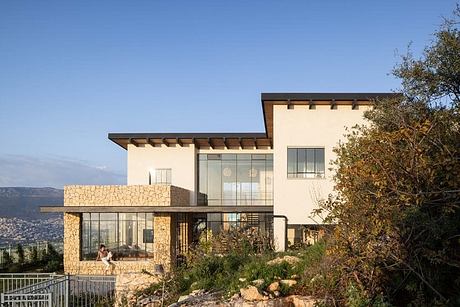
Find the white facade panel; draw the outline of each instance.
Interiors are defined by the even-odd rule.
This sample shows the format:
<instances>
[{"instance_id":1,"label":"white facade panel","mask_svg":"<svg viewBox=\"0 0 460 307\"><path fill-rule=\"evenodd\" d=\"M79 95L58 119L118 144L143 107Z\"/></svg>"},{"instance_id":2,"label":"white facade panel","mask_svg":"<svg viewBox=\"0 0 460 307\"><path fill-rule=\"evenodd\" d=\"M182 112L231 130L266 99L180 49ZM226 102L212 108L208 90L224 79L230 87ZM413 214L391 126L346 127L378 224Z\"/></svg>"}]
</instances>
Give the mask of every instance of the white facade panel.
<instances>
[{"instance_id":1,"label":"white facade panel","mask_svg":"<svg viewBox=\"0 0 460 307\"><path fill-rule=\"evenodd\" d=\"M334 172L328 169L332 166L330 162L336 158L333 149L340 140L344 140L345 128L364 123L363 113L370 107L361 105L359 109L353 110L351 105L338 105L336 110L327 105L322 106L318 105L315 109L311 109L307 106L294 105L294 109L288 109L286 105L275 105L273 111L274 174L274 214L286 216L289 224L316 224L322 221L310 219L311 211L317 207L319 200L327 198L328 194L332 192L334 187L333 178ZM287 178L287 148L325 148L325 178ZM275 224L275 237L280 237L284 230Z\"/></svg>"},{"instance_id":2,"label":"white facade panel","mask_svg":"<svg viewBox=\"0 0 460 307\"><path fill-rule=\"evenodd\" d=\"M180 187L187 189L191 191L190 200L190 205L196 205L196 159L195 146L192 144L184 147L176 146L172 146L168 147L165 145L154 147L150 145L145 145L137 147L129 143L127 152L128 152L127 164L128 185L144 185L149 184L149 173L156 169L171 169L171 184Z\"/></svg>"}]
</instances>

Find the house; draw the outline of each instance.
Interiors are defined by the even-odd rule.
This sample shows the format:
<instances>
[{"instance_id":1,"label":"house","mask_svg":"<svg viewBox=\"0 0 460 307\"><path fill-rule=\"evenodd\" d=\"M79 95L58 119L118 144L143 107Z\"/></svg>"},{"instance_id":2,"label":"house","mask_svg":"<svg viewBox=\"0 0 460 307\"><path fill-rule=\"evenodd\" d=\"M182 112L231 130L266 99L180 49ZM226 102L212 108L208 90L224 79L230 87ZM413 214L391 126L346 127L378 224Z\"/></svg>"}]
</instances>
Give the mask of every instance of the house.
<instances>
[{"instance_id":1,"label":"house","mask_svg":"<svg viewBox=\"0 0 460 307\"><path fill-rule=\"evenodd\" d=\"M334 159L333 149L344 136L347 127L365 123L363 113L370 108L374 99L395 96L391 93L262 93L261 98L266 132L254 133L109 133L108 138L127 152L127 186L66 186L64 192L64 205L59 207L42 207L42 212L64 212L64 264L66 273L85 274L100 274L101 264L94 261L99 244L104 244L116 254L115 272L134 272L153 269L153 264L161 264L168 270L187 253L188 246L205 231L214 233L233 227L250 227L272 238L278 250L284 250L288 245L315 241L318 226L322 221L310 218L312 210L333 191L333 172L330 168L330 161Z\"/></svg>"}]
</instances>

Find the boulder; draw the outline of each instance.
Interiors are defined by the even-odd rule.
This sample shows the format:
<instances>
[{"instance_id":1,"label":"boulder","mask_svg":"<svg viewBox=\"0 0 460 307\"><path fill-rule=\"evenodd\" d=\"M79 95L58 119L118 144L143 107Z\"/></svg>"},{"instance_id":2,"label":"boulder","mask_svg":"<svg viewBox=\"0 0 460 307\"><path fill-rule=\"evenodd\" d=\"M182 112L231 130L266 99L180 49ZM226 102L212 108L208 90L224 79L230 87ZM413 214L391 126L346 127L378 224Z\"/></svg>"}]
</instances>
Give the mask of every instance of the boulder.
<instances>
[{"instance_id":1,"label":"boulder","mask_svg":"<svg viewBox=\"0 0 460 307\"><path fill-rule=\"evenodd\" d=\"M267 291L268 291L272 292L279 291L279 282L276 281L272 283L267 287Z\"/></svg>"},{"instance_id":2,"label":"boulder","mask_svg":"<svg viewBox=\"0 0 460 307\"><path fill-rule=\"evenodd\" d=\"M240 289L240 293L242 298L247 301L260 301L268 299L261 294L260 294L257 288L253 286L247 286L249 287Z\"/></svg>"}]
</instances>

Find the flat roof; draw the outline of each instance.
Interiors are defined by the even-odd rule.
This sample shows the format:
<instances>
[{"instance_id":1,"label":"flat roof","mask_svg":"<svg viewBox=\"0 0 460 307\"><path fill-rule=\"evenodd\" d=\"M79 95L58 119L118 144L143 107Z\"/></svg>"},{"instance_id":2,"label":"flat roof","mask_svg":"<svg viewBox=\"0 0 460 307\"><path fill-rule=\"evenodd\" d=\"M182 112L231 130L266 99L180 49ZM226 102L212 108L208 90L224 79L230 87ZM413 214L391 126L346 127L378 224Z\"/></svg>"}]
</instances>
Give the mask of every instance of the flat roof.
<instances>
[{"instance_id":1,"label":"flat roof","mask_svg":"<svg viewBox=\"0 0 460 307\"><path fill-rule=\"evenodd\" d=\"M129 143L135 146L142 146L149 144L152 146L159 146L164 145L168 146L172 145L187 146L193 144L198 148L225 148L229 149L236 148L254 148L268 149L272 148L272 144L271 139L267 138L265 133L260 133L109 133L108 136L109 139L126 150Z\"/></svg>"},{"instance_id":2,"label":"flat roof","mask_svg":"<svg viewBox=\"0 0 460 307\"><path fill-rule=\"evenodd\" d=\"M355 93L344 92L340 93L261 93L261 101L286 101L290 100L293 101L326 100L343 100L347 101L360 100L376 100L374 99L393 97L400 95L400 93L380 92L382 93Z\"/></svg>"}]
</instances>

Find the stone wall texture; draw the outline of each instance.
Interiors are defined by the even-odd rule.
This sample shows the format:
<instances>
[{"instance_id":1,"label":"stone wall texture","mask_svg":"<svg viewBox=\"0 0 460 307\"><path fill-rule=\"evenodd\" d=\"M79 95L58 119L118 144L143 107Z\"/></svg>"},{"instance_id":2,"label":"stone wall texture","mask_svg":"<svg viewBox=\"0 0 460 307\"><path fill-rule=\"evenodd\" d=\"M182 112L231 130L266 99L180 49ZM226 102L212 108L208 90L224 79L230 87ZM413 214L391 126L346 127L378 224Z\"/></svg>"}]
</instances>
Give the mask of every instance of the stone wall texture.
<instances>
[{"instance_id":1,"label":"stone wall texture","mask_svg":"<svg viewBox=\"0 0 460 307\"><path fill-rule=\"evenodd\" d=\"M189 191L181 188L169 185L148 185L142 186L66 186L64 190L64 206L71 206L184 206L189 205ZM153 272L155 264L162 264L166 271L170 271L175 257L176 237L174 215L170 213L155 213L153 218L154 232L154 257L148 260L138 261L113 261L110 274L133 273L145 271ZM80 261L81 223L81 213L64 213L64 273L75 274L99 275L104 273L104 265L99 261Z\"/></svg>"},{"instance_id":2,"label":"stone wall texture","mask_svg":"<svg viewBox=\"0 0 460 307\"><path fill-rule=\"evenodd\" d=\"M190 197L190 192L182 188L170 185L157 184L155 185L76 185L65 186L64 191L64 205L67 206L185 206L189 205Z\"/></svg>"}]
</instances>

